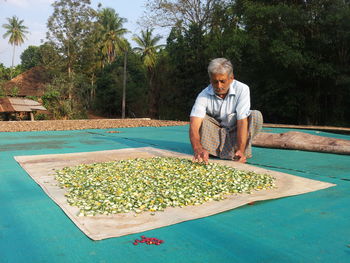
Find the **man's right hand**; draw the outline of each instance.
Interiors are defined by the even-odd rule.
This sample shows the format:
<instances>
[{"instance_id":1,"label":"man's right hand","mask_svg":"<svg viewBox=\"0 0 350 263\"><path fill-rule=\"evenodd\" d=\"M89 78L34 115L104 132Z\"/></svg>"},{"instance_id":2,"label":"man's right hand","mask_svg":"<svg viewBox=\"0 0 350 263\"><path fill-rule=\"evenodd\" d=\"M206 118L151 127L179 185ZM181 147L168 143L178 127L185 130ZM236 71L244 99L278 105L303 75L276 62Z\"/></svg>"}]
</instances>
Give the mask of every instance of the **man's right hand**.
<instances>
[{"instance_id":1,"label":"man's right hand","mask_svg":"<svg viewBox=\"0 0 350 263\"><path fill-rule=\"evenodd\" d=\"M203 163L208 164L209 156L209 155L208 151L203 148L200 142L200 136L199 131L203 121L203 118L195 117L191 117L190 120L190 129L189 131L190 135L190 139L193 149L194 153L193 162Z\"/></svg>"},{"instance_id":2,"label":"man's right hand","mask_svg":"<svg viewBox=\"0 0 350 263\"><path fill-rule=\"evenodd\" d=\"M209 162L209 155L208 151L202 148L201 149L195 150L194 151L194 156L192 161L195 162L208 164Z\"/></svg>"}]
</instances>

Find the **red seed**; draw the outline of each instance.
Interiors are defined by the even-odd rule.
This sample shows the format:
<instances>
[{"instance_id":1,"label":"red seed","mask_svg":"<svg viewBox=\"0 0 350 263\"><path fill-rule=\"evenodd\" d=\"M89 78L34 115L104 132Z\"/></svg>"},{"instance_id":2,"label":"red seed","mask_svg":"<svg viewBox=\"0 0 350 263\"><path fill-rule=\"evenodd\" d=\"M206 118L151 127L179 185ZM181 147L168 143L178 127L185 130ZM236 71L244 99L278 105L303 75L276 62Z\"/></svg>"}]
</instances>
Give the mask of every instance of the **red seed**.
<instances>
[{"instance_id":1,"label":"red seed","mask_svg":"<svg viewBox=\"0 0 350 263\"><path fill-rule=\"evenodd\" d=\"M136 245L138 245L138 243L146 243L148 245L159 245L163 243L164 243L164 241L156 238L154 237L147 237L143 235L144 236L141 236L142 240L136 239L133 244Z\"/></svg>"}]
</instances>

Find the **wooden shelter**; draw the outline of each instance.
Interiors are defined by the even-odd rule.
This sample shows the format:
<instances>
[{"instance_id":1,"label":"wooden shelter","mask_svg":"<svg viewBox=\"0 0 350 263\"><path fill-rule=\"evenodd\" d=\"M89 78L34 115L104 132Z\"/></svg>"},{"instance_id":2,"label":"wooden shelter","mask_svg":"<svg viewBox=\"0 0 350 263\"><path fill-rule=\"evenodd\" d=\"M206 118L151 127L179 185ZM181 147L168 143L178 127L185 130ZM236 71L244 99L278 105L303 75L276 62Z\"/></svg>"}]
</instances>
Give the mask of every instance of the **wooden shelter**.
<instances>
[{"instance_id":1,"label":"wooden shelter","mask_svg":"<svg viewBox=\"0 0 350 263\"><path fill-rule=\"evenodd\" d=\"M39 97L43 96L45 91L45 86L51 81L48 74L44 67L40 66L36 66L20 74L11 80L3 84L2 89L4 95L10 97L4 98L0 98L0 114L6 115L5 119L10 119L12 114L28 114L31 120L34 120L34 115L33 113L39 110L47 110L40 103L30 99L24 98L30 96L35 97Z\"/></svg>"},{"instance_id":2,"label":"wooden shelter","mask_svg":"<svg viewBox=\"0 0 350 263\"><path fill-rule=\"evenodd\" d=\"M13 113L26 113L30 115L30 119L33 121L34 120L34 116L33 112L40 110L45 110L47 109L40 104L40 103L33 100L21 98L0 98L0 113L4 114L9 115Z\"/></svg>"}]
</instances>

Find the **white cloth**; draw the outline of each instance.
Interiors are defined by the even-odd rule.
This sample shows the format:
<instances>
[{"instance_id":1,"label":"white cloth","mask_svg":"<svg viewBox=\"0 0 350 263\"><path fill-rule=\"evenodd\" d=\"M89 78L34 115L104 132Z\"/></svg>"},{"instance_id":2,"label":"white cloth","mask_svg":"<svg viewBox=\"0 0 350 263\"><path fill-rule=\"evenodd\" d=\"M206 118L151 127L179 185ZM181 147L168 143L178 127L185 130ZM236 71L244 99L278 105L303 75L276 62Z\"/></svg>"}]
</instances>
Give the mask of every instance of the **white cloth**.
<instances>
[{"instance_id":1,"label":"white cloth","mask_svg":"<svg viewBox=\"0 0 350 263\"><path fill-rule=\"evenodd\" d=\"M132 148L95 152L44 155L26 156L16 156L15 159L42 188L54 202L58 204L66 214L87 236L94 240L98 240L146 231L153 229L208 216L223 212L246 204L254 201L265 200L306 193L334 186L333 184L327 183L267 170L249 165L231 161L217 160L211 160L211 161L243 170L269 174L276 178L276 188L264 190L256 191L250 194L237 194L228 196L227 199L219 201L212 201L198 206L174 207L167 207L164 212L156 212L154 216L148 212L144 212L136 216L132 212L112 215L82 216L78 216L79 209L69 205L66 199L66 190L59 187L54 175L54 169L61 169L68 166L74 166L85 163L92 163L135 158L148 158L157 156L164 157L178 157L191 159L193 156L149 147L143 148Z\"/></svg>"}]
</instances>

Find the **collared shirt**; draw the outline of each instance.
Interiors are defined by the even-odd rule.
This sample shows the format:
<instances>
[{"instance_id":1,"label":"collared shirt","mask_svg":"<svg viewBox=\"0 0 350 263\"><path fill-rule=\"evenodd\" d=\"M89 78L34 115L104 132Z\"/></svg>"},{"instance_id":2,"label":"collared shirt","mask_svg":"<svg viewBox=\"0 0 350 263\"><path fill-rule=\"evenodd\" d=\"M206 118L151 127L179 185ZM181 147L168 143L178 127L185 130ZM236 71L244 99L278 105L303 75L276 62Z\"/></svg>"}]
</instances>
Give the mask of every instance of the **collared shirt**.
<instances>
[{"instance_id":1,"label":"collared shirt","mask_svg":"<svg viewBox=\"0 0 350 263\"><path fill-rule=\"evenodd\" d=\"M197 97L194 105L191 112L190 116L204 118L206 114L214 118L220 122L221 126L228 128L236 125L236 121L246 118L250 115L250 94L249 87L245 84L236 80L231 83L228 93L224 99L223 99L216 95L213 88L211 84L200 93Z\"/></svg>"}]
</instances>

